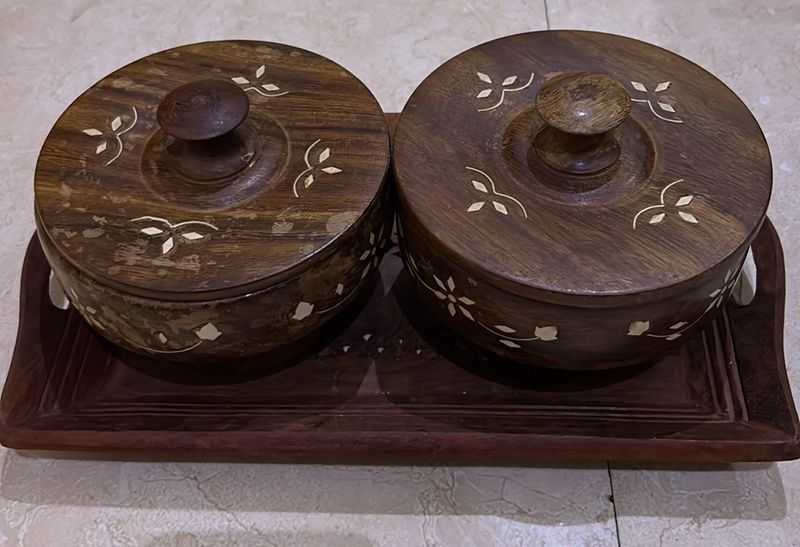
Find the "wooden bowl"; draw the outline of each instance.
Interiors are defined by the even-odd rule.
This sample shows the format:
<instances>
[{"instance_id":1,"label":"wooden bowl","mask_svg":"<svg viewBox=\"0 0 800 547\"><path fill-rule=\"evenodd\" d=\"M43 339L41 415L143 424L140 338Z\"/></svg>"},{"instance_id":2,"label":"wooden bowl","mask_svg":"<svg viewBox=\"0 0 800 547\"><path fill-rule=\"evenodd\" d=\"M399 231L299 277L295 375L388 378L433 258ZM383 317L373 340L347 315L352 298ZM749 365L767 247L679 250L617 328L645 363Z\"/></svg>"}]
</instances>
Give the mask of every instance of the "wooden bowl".
<instances>
[{"instance_id":1,"label":"wooden bowl","mask_svg":"<svg viewBox=\"0 0 800 547\"><path fill-rule=\"evenodd\" d=\"M737 284L746 252L765 217L771 190L771 164L767 144L755 119L737 96L712 75L686 59L649 44L619 36L583 31L547 31L516 35L480 45L453 58L431 74L413 93L399 119L392 150L398 197L398 217L404 258L423 300L457 332L494 352L527 363L569 369L609 368L642 362L684 340L718 314Z\"/></svg>"},{"instance_id":2,"label":"wooden bowl","mask_svg":"<svg viewBox=\"0 0 800 547\"><path fill-rule=\"evenodd\" d=\"M36 170L35 191L37 231L45 253L70 302L95 329L115 344L146 355L190 362L241 358L279 348L317 332L368 285L381 258L391 224L388 183L389 145L386 123L377 101L361 82L337 64L316 54L286 45L246 41L198 43L164 51L132 63L107 76L81 95L56 122L43 146Z\"/></svg>"}]
</instances>

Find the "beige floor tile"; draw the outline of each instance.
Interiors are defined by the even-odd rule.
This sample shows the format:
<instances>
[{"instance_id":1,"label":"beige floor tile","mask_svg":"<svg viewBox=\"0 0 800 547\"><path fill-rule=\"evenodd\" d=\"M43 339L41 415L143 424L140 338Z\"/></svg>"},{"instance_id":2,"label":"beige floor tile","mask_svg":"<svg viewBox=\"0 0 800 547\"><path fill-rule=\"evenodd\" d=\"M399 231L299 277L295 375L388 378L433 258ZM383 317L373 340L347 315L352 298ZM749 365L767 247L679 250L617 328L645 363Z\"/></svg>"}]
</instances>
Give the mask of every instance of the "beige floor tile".
<instances>
[{"instance_id":1,"label":"beige floor tile","mask_svg":"<svg viewBox=\"0 0 800 547\"><path fill-rule=\"evenodd\" d=\"M38 545L68 544L193 545L388 545L526 546L531 545L616 545L616 537L605 466L525 469L267 465L210 463L156 463L40 458L6 452L0 477L0 535L11 544Z\"/></svg>"},{"instance_id":2,"label":"beige floor tile","mask_svg":"<svg viewBox=\"0 0 800 547\"><path fill-rule=\"evenodd\" d=\"M738 545L783 546L800 545L800 529L798 503L800 499L800 475L797 464L739 464L735 465L691 469L682 467L647 469L613 469L614 493L620 529L621 546L678 545Z\"/></svg>"},{"instance_id":3,"label":"beige floor tile","mask_svg":"<svg viewBox=\"0 0 800 547\"><path fill-rule=\"evenodd\" d=\"M689 1L615 0L591 3L574 0L548 0L551 28L580 28L622 34L649 41L684 55L716 74L744 100L761 124L771 148L774 173L774 191L769 213L782 237L787 265L787 312L785 349L794 396L800 400L800 331L798 327L800 303L800 202L795 178L800 170L800 118L797 114L797 83L800 79L800 3L792 0L772 1L733 0ZM800 545L800 463L789 463L767 466L735 466L714 470L614 470L613 475L622 545Z\"/></svg>"}]
</instances>

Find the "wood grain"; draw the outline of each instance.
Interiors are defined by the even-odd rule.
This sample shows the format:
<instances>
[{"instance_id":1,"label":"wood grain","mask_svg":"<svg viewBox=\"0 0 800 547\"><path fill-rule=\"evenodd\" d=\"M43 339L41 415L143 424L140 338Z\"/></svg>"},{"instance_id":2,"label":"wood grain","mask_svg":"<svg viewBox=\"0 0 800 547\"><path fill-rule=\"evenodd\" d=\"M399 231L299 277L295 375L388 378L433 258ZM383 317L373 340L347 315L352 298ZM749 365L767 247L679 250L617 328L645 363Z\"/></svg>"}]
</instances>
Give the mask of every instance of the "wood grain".
<instances>
[{"instance_id":1,"label":"wood grain","mask_svg":"<svg viewBox=\"0 0 800 547\"><path fill-rule=\"evenodd\" d=\"M372 283L392 222L388 183L389 141L385 118L375 98L356 77L328 59L290 46L254 41L227 41L193 44L157 53L132 63L107 76L81 95L56 122L42 149L36 169L35 189L37 230L45 252L72 305L107 339L131 351L187 363L240 359L266 351L273 355L308 339L355 300Z\"/></svg>"},{"instance_id":2,"label":"wood grain","mask_svg":"<svg viewBox=\"0 0 800 547\"><path fill-rule=\"evenodd\" d=\"M539 158L550 167L570 175L584 175L596 173L610 167L618 161L621 153L618 139L614 131L630 114L630 97L622 86L610 78L600 74L568 73L551 78L542 85L536 97L536 110L547 125L534 137L534 147ZM587 186L585 190L590 190L592 186Z\"/></svg>"},{"instance_id":3,"label":"wood grain","mask_svg":"<svg viewBox=\"0 0 800 547\"><path fill-rule=\"evenodd\" d=\"M393 145L394 169L403 216L410 215L425 225L432 246L500 287L547 301L596 305L597 296L610 303L627 303L647 292L665 289L675 295L684 292L679 283L707 273L742 248L752 237L764 217L771 190L771 165L767 146L756 120L737 96L712 75L684 58L637 40L600 33L577 31L548 31L516 35L477 46L446 62L417 87L400 116ZM577 71L606 74L625 87L633 99L659 100L675 108L672 117L683 123L670 123L656 117L645 103L634 102L624 126L631 126L626 141L645 140L658 158L631 181L611 179L594 192L575 193L553 188L529 158L533 138L544 123L534 109L538 88L554 75ZM497 196L509 214L498 213L490 204L475 213L466 213L470 203L493 197L480 194L470 183L476 176L464 167L475 167L491 175L498 191L515 197L526 207L528 223L515 203ZM686 180L668 194L667 215L661 224L632 227L633 216L642 208L659 203L659 193L667 184L680 179ZM516 81L506 88L517 88L533 74L531 85L517 92L506 92L503 104L490 111L478 111L497 102L503 78L516 76ZM699 224L684 222L677 215L676 200L689 193L695 196L690 210ZM482 100L475 97L479 90L492 87L492 94ZM493 84L482 82L475 72L487 73ZM644 84L648 92L636 91L630 81ZM668 81L670 86L656 93L655 88ZM665 118L669 112L657 110Z\"/></svg>"},{"instance_id":4,"label":"wood grain","mask_svg":"<svg viewBox=\"0 0 800 547\"><path fill-rule=\"evenodd\" d=\"M549 79L540 88L536 98L536 107L539 114L548 125L566 133L574 135L595 135L613 130L625 120L630 112L630 98L624 87L609 77L601 74L567 73Z\"/></svg>"},{"instance_id":5,"label":"wood grain","mask_svg":"<svg viewBox=\"0 0 800 547\"><path fill-rule=\"evenodd\" d=\"M191 141L207 140L220 137L236 129L245 119L249 110L249 100L246 93L242 88L231 81L219 79L205 79L179 86L168 93L157 107L157 120L160 127L166 134L179 139Z\"/></svg>"},{"instance_id":6,"label":"wood grain","mask_svg":"<svg viewBox=\"0 0 800 547\"><path fill-rule=\"evenodd\" d=\"M444 63L415 90L399 119L393 146L393 161L406 254L419 267L413 268L421 296L437 314L461 334L505 356L525 361L548 360L558 367L593 368L630 363L663 350L705 324L721 307L709 295L730 292L727 279L736 275L747 248L763 220L771 192L771 164L764 136L749 110L734 93L702 68L668 51L629 38L584 31L546 31L506 37L473 48ZM543 87L578 72L617 83L593 88L609 95L596 101L578 97L588 113L599 116L597 130L609 130L626 111L620 88L631 97L630 113L613 132L613 140L577 143L562 130L594 133L592 122L581 128L564 120L582 109L562 107L559 119L552 104L542 118L535 102ZM546 344L534 334L537 328L551 334Z\"/></svg>"},{"instance_id":7,"label":"wood grain","mask_svg":"<svg viewBox=\"0 0 800 547\"><path fill-rule=\"evenodd\" d=\"M268 287L297 275L312 262L324 260L338 249L337 239L352 229L380 192L389 165L389 141L383 113L371 92L346 69L317 54L285 45L251 41L226 41L194 44L160 52L134 62L105 77L80 96L56 122L42 149L35 173L36 209L42 233L64 259L100 284L143 297L168 300L207 300L238 295ZM158 106L176 88L204 79L220 80L239 86L249 99L249 112L239 131L253 144L248 168L219 184L195 184L164 161L164 150L171 144L156 122ZM141 233L148 225L133 219L156 216L175 224L194 220L212 225L195 241L178 235L175 246L162 254L164 236Z\"/></svg>"}]
</instances>

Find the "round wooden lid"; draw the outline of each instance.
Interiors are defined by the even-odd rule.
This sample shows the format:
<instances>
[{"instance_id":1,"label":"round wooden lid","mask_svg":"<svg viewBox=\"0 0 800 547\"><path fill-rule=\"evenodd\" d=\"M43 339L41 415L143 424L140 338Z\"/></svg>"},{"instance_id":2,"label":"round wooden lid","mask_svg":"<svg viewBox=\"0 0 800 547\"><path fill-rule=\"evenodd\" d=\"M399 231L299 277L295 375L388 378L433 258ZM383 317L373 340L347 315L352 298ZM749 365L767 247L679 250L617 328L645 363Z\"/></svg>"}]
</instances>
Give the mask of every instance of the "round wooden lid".
<instances>
[{"instance_id":1,"label":"round wooden lid","mask_svg":"<svg viewBox=\"0 0 800 547\"><path fill-rule=\"evenodd\" d=\"M335 249L337 240L356 223L376 197L386 177L389 161L388 133L382 110L373 95L355 76L325 57L286 45L252 41L224 41L193 44L161 52L131 63L104 78L75 100L56 123L44 143L36 169L35 194L38 227L70 263L99 282L133 294L175 300L216 298L257 290L297 274L312 260L321 259Z\"/></svg>"},{"instance_id":2,"label":"round wooden lid","mask_svg":"<svg viewBox=\"0 0 800 547\"><path fill-rule=\"evenodd\" d=\"M503 38L469 49L438 68L414 91L399 120L393 147L394 168L402 212L424 229L433 244L469 271L475 269L502 287L548 300L594 305L596 296L624 296L672 286L709 270L744 244L763 220L771 193L771 162L764 136L749 110L731 90L700 66L661 48L625 37L584 31L542 31Z\"/></svg>"}]
</instances>

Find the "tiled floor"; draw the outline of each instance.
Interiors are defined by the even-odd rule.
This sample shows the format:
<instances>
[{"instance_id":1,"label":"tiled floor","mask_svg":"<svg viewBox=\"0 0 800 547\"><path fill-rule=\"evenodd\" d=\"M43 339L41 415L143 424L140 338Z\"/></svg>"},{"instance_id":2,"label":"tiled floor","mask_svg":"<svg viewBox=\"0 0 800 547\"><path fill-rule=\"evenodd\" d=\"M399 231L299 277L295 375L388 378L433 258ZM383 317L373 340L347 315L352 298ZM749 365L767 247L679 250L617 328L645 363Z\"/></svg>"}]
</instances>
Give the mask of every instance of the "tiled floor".
<instances>
[{"instance_id":1,"label":"tiled floor","mask_svg":"<svg viewBox=\"0 0 800 547\"><path fill-rule=\"evenodd\" d=\"M20 454L3 450L0 480L0 543L15 545L323 545L327 546L430 545L800 545L800 463L741 465L700 469L678 468L637 469L606 465L525 469L344 467L97 461ZM786 350L796 397L800 399L800 341L797 324L800 225L793 214L800 202L792 187L800 141L796 86L800 76L800 4L796 0L764 1L615 0L611 1L519 0L377 2L368 0L178 1L75 1L5 0L0 19L0 219L0 364L9 362L18 308L18 276L24 248L33 229L32 178L38 149L53 121L76 95L112 69L151 52L187 42L234 37L288 42L324 54L348 67L371 88L387 111L399 110L415 86L442 61L471 46L506 34L550 28L587 28L630 35L677 51L711 70L740 94L761 122L773 152L775 187L770 213L784 240L789 278Z\"/></svg>"}]
</instances>

